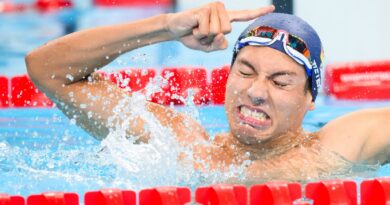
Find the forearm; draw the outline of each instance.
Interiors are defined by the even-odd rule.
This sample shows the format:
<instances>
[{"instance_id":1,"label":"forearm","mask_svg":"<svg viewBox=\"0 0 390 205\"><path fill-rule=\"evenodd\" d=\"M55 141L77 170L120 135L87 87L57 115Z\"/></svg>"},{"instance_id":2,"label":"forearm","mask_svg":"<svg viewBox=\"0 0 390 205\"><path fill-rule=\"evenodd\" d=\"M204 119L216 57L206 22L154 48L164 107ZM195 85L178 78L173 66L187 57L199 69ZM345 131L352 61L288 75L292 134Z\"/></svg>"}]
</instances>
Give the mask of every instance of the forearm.
<instances>
[{"instance_id":1,"label":"forearm","mask_svg":"<svg viewBox=\"0 0 390 205\"><path fill-rule=\"evenodd\" d=\"M90 75L91 73L109 63L121 54L143 46L163 41L172 40L173 38L166 27L166 14L134 22L117 25L95 28L74 33L52 41L28 54L26 61L29 73L34 82L38 82L41 86L45 87L43 84L47 83L56 87L76 82ZM47 82L49 78L51 82Z\"/></svg>"}]
</instances>

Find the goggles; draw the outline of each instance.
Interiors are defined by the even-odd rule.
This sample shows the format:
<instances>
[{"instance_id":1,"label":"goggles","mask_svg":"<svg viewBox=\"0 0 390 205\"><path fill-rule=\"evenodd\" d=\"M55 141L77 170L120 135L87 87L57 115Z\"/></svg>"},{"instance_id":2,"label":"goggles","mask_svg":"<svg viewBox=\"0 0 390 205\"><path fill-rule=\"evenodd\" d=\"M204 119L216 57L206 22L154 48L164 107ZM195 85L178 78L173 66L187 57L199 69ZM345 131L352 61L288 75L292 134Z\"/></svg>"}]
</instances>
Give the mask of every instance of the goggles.
<instances>
[{"instance_id":1,"label":"goggles","mask_svg":"<svg viewBox=\"0 0 390 205\"><path fill-rule=\"evenodd\" d=\"M266 26L260 26L253 29L247 33L248 34L239 40L236 49L237 51L244 47L248 45L259 46L269 46L273 44L277 41L283 42L283 48L286 54L288 55L300 64L304 66L308 77L312 77L312 68L310 52L306 44L302 39L298 37L288 33L285 31Z\"/></svg>"}]
</instances>

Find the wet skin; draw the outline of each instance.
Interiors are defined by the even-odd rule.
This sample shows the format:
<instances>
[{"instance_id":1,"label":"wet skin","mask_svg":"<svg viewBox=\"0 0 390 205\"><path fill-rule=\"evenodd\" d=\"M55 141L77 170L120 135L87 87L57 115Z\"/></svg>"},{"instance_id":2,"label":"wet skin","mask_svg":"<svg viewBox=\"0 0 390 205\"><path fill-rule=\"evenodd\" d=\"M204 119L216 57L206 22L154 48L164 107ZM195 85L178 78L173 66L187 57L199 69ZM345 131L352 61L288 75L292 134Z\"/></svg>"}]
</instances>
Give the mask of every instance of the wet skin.
<instances>
[{"instance_id":1,"label":"wet skin","mask_svg":"<svg viewBox=\"0 0 390 205\"><path fill-rule=\"evenodd\" d=\"M283 178L288 172L280 172L279 168L291 158L296 159L293 164L299 172L305 161L315 158L317 162L325 161L321 166L306 166L309 174L328 167L332 170L332 165L341 158L351 162L384 163L390 158L390 126L383 126L390 124L390 107L357 111L333 120L315 133L305 133L301 126L305 113L314 108L310 92L305 91L306 76L303 67L281 52L269 48L248 46L241 50L231 70L227 84L225 108L231 132L217 135L211 143L204 128L190 117L162 105L146 102L146 109L152 113L161 124L171 130L182 147L194 146L194 158L202 160L215 168L228 169L230 164L239 165L246 159L250 158L253 162L248 168L248 175L259 176L268 169L274 172L276 177ZM61 111L97 139L104 139L115 126L112 122L129 124L125 135L135 137L137 141L147 143L151 136L145 128L148 122L140 116L125 116L138 108L126 104L120 116L113 116L116 107L125 99L132 96L108 80L97 76L95 71L105 66L122 54L144 46L165 41L178 41L189 48L206 52L226 49L229 45L224 35L231 32L231 23L238 21L249 21L273 11L273 6L247 10L227 10L221 2L214 2L198 8L176 13L164 14L128 23L94 28L77 32L54 40L30 52L26 57L27 70L31 79L39 89L55 102ZM336 153L339 159L328 161L329 153ZM194 162L196 168L203 169L204 165ZM328 150L324 155L321 150Z\"/></svg>"}]
</instances>

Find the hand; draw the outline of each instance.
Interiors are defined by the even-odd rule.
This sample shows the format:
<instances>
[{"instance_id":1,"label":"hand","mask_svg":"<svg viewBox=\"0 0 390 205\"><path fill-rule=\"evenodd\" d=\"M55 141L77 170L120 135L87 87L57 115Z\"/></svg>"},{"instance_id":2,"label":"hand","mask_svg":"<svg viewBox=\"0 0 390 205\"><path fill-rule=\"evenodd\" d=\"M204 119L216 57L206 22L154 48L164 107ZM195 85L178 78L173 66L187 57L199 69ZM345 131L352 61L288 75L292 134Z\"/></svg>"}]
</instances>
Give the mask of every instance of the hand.
<instances>
[{"instance_id":1,"label":"hand","mask_svg":"<svg viewBox=\"0 0 390 205\"><path fill-rule=\"evenodd\" d=\"M167 19L168 29L174 37L182 42L186 46L192 49L201 50L207 52L218 50L227 49L228 43L224 35L231 32L231 23L238 21L248 21L271 12L275 9L273 5L251 10L243 10L227 11L225 8L223 3L219 2L214 2L198 8L178 13L169 14Z\"/></svg>"}]
</instances>

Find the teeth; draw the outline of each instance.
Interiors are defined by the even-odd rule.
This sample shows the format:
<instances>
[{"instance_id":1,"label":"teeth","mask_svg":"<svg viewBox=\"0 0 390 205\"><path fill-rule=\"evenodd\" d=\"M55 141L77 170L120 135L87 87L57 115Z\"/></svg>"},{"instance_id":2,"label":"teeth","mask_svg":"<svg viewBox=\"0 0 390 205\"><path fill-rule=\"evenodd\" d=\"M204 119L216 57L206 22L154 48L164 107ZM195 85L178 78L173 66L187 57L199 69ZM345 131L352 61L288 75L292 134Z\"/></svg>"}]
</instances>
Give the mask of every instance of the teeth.
<instances>
[{"instance_id":1,"label":"teeth","mask_svg":"<svg viewBox=\"0 0 390 205\"><path fill-rule=\"evenodd\" d=\"M246 117L250 117L257 120L261 121L265 121L266 119L266 114L262 112L259 112L253 111L245 107L241 107L241 111L240 109L241 114L245 116Z\"/></svg>"}]
</instances>

